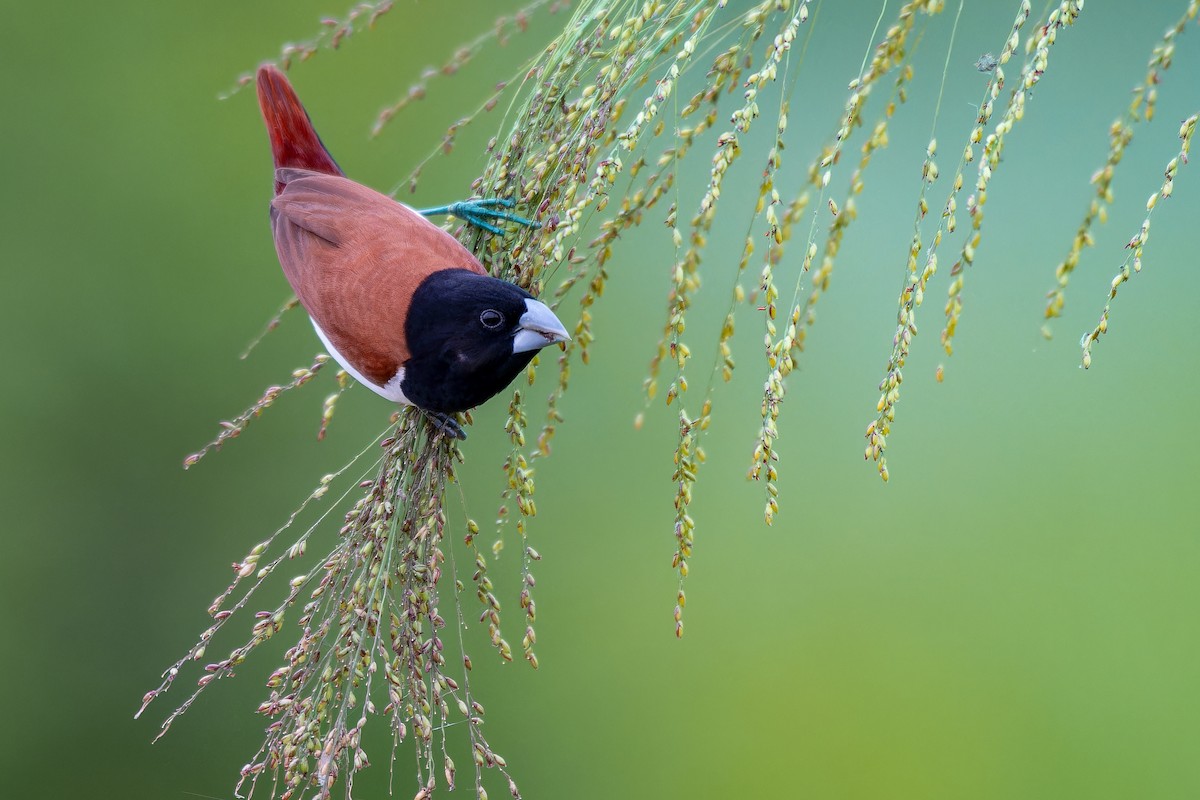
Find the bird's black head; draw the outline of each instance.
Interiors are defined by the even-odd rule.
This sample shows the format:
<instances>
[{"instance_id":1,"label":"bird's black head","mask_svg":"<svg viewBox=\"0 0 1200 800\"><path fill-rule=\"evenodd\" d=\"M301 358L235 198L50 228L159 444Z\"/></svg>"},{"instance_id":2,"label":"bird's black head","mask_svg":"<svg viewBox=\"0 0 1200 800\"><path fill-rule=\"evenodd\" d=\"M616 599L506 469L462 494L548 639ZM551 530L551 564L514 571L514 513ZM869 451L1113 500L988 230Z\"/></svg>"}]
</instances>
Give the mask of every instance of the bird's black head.
<instances>
[{"instance_id":1,"label":"bird's black head","mask_svg":"<svg viewBox=\"0 0 1200 800\"><path fill-rule=\"evenodd\" d=\"M504 389L527 365L540 347L569 339L566 330L550 310L524 290L512 284L463 269L447 269L432 274L421 283L414 294L405 323L405 336L410 353L400 387L408 401L425 410L450 413L474 408Z\"/></svg>"}]
</instances>

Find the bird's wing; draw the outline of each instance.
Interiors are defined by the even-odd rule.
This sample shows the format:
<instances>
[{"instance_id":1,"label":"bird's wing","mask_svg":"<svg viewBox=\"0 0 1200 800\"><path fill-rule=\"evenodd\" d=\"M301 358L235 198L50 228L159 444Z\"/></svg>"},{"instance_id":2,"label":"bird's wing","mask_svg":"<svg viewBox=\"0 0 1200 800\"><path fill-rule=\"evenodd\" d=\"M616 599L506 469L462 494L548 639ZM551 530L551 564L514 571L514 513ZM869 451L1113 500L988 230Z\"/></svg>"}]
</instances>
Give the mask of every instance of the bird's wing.
<instances>
[{"instance_id":1,"label":"bird's wing","mask_svg":"<svg viewBox=\"0 0 1200 800\"><path fill-rule=\"evenodd\" d=\"M285 188L270 204L274 239L281 266L297 297L334 346L361 374L380 385L387 384L409 357L404 326L411 298L421 282L433 272L454 267L485 274L479 262L454 238L411 209L382 194L343 177L293 169L279 169L275 177Z\"/></svg>"}]
</instances>

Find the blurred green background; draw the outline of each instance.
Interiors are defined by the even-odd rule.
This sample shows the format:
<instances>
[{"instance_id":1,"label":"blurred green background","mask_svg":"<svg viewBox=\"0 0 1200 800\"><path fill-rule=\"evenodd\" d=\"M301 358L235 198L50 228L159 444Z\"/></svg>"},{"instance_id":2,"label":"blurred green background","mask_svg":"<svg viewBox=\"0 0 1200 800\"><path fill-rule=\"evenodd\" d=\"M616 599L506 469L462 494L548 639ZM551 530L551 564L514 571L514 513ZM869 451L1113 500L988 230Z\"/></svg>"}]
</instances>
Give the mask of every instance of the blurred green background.
<instances>
[{"instance_id":1,"label":"blurred green background","mask_svg":"<svg viewBox=\"0 0 1200 800\"><path fill-rule=\"evenodd\" d=\"M1090 372L1078 369L1078 336L1091 325L1166 161L1177 151L1177 122L1200 107L1200 29L1183 35L1153 123L1140 128L1116 182L1117 202L1075 280L1052 342L1038 336L1043 299L1091 193L1087 179L1106 157L1108 124L1124 109L1153 44L1186 4L1089 1L1078 25L1062 35L996 176L954 358L944 360L936 343L946 271L930 293L891 443L891 482L884 486L860 455L894 328L895 303L953 8L928 29L908 104L893 123L890 149L878 157L799 371L791 377L780 431L782 510L773 528L761 524L762 488L744 479L759 418L759 332L749 316L741 324L738 379L719 393L693 512L699 523L682 641L672 636L672 462L676 412L654 405L637 432L641 381L659 329L672 250L656 216L625 242L597 316L592 365L575 371L553 457L538 466L539 671L500 663L471 628L475 688L488 709L488 735L529 797L1196 798L1200 785L1196 405L1200 383L1195 341L1200 164L1182 169L1173 199L1158 206L1142 272L1120 296ZM254 753L264 721L252 713L273 662L264 654L212 689L160 744L149 742L184 685L133 721L141 696L207 623L203 610L228 581L228 565L280 523L318 480L364 446L385 425L389 406L361 389L346 395L325 443L313 437L332 373L280 402L239 440L185 474L179 463L262 391L308 361L319 345L297 312L245 362L236 357L288 293L268 237L269 153L251 92L218 101L238 75L347 9L339 1L6 4L0 82L3 87L0 324L9 353L0 470L3 717L0 768L8 797L230 798L237 770ZM386 190L441 141L442 132L551 36L564 17L541 14L505 48L493 47L372 141L366 135L377 111L515 4L400 0L378 26L291 72L328 145L351 176ZM869 39L878 4L824 3L792 108L787 174L795 182L830 132ZM938 131L947 177L985 82L971 64L1003 43L1017 3L970 4L960 25ZM716 237L690 340L704 365L724 302L761 163L750 151L723 192L732 237ZM477 413L462 485L471 515L490 520L502 485L502 401ZM497 116L425 172L416 205L464 197ZM378 739L355 790L361 797L385 795L388 743ZM395 796L413 795L411 748L399 748ZM499 564L501 598L515 611L516 563ZM698 153L684 190L706 179L707 157Z\"/></svg>"}]
</instances>

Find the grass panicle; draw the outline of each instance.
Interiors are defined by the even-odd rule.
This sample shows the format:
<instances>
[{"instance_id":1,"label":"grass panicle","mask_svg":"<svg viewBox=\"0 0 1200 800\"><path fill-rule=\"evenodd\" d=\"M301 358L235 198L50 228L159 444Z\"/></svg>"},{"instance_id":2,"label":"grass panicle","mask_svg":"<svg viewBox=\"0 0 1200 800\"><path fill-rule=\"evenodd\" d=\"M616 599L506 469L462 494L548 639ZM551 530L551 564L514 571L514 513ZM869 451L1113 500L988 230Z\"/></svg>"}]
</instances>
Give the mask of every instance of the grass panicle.
<instances>
[{"instance_id":1,"label":"grass panicle","mask_svg":"<svg viewBox=\"0 0 1200 800\"><path fill-rule=\"evenodd\" d=\"M241 435L252 420L258 417L284 393L308 383L330 360L328 355L318 353L309 367L296 369L292 374L292 379L288 384L269 386L258 400L232 420L220 422L221 430L217 437L206 444L199 450L186 456L183 462L184 469L189 469L200 461L208 452L219 449L228 441ZM326 413L332 417L332 403L327 403ZM323 416L322 431L328 421Z\"/></svg>"},{"instance_id":2,"label":"grass panicle","mask_svg":"<svg viewBox=\"0 0 1200 800\"><path fill-rule=\"evenodd\" d=\"M320 28L316 34L301 42L288 42L281 47L276 63L285 71L297 63L307 61L323 49L337 50L344 41L358 32L373 29L378 21L393 9L395 0L359 0L342 18L328 17L320 19ZM224 100L254 82L254 71L248 71L239 75L233 88L221 96Z\"/></svg>"},{"instance_id":3,"label":"grass panicle","mask_svg":"<svg viewBox=\"0 0 1200 800\"><path fill-rule=\"evenodd\" d=\"M1056 285L1048 292L1045 310L1046 323L1041 331L1048 339L1052 332L1048 320L1061 316L1065 303L1065 294L1071 275L1078 265L1083 250L1095 244L1091 229L1098 220L1101 224L1107 220L1108 209L1113 200L1113 183L1116 169L1134 136L1136 125L1142 121L1150 122L1153 118L1158 96L1158 87L1173 62L1176 39L1200 13L1200 0L1190 0L1181 17L1153 47L1145 78L1133 90L1130 103L1123 116L1114 121L1109 131L1110 144L1105 163L1091 178L1096 192L1073 238L1066 257L1055 268Z\"/></svg>"},{"instance_id":4,"label":"grass panicle","mask_svg":"<svg viewBox=\"0 0 1200 800\"><path fill-rule=\"evenodd\" d=\"M963 291L967 271L973 263L980 243L988 188L994 173L998 168L1005 143L1014 126L1024 117L1026 101L1035 85L1041 80L1048 66L1049 55L1060 31L1073 24L1081 12L1083 3L1065 0L1051 11L1047 19L1026 42L1027 58L999 122L984 138L973 193L967 199L967 211L971 221L971 228L964 237L958 260L951 270L951 279L945 311L946 321L940 338L947 356L953 353L953 341L964 305ZM1019 43L1019 26L1014 24L1014 30L1001 52L998 64L993 68L990 94L980 108L978 125L973 132L967 158L968 163L975 160L974 146L987 125L1004 84L1003 68ZM1021 14L1027 19L1029 15L1028 2L1022 4Z\"/></svg>"},{"instance_id":5,"label":"grass panicle","mask_svg":"<svg viewBox=\"0 0 1200 800\"><path fill-rule=\"evenodd\" d=\"M857 77L850 82L848 96L836 134L809 170L809 182L818 194L816 209L827 206L831 218L820 268L812 276L808 296L804 296L804 279L809 273L818 253L819 217L814 213L798 278L795 282L787 326L782 336L776 337L775 310L768 296L767 321L768 373L761 410L763 423L755 448L751 478L758 478L763 467L767 468L765 520L770 524L778 510L777 472L771 462L777 460L773 444L778 435L777 423L786 389L784 379L795 369L797 356L803 348L808 329L815 321L815 307L823 293L828 291L836 257L846 229L856 216L855 197L862 191L864 174L873 154L887 144L887 122L895 112L897 103L905 100L905 87L912 77L912 67L906 63L910 53L910 42L919 14L929 16L944 11L944 3L918 1L902 5L896 19ZM842 208L826 194L845 144L855 129L862 126L862 113L875 86L894 70L898 73L892 96L864 145L858 167L851 176L849 189Z\"/></svg>"},{"instance_id":6,"label":"grass panicle","mask_svg":"<svg viewBox=\"0 0 1200 800\"><path fill-rule=\"evenodd\" d=\"M1145 203L1146 213L1139 229L1125 246L1130 252L1111 281L1107 298L1096 326L1081 338L1081 365L1086 369L1091 367L1093 346L1108 329L1111 307L1121 285L1128 281L1132 275L1141 272L1143 250L1149 238L1151 217L1160 199L1165 200L1173 195L1174 181L1180 167L1187 164L1191 141L1196 129L1200 114L1193 114L1182 122L1179 131L1179 137L1182 143L1179 151L1168 163L1164 171L1164 178L1160 188L1150 195Z\"/></svg>"},{"instance_id":7,"label":"grass panicle","mask_svg":"<svg viewBox=\"0 0 1200 800\"><path fill-rule=\"evenodd\" d=\"M437 786L454 787L456 767L445 746L447 726L464 721L472 750L477 795L484 796L483 771L495 768L519 797L503 758L493 750L482 729L484 709L469 687L469 656L460 663L446 657L461 648L461 611L454 588L447 589L442 573L450 573L450 587L458 584L452 559L447 561L445 488L455 480L455 464L463 458L456 440L433 430L419 411L400 413L393 431L378 445L383 452L361 480L351 483L341 497L365 490L344 516L336 547L287 581L288 592L279 604L254 612L248 638L218 660L207 663L192 695L165 719L160 736L192 704L204 688L232 672L292 619L300 634L267 681L268 694L257 710L268 720L263 747L243 769L237 792L251 798L266 776L272 797L328 797L339 775L350 795L354 774L371 763L362 746L363 730L373 716L386 719L396 745L411 740L416 751L418 793L431 794ZM311 503L320 502L350 466L325 478L286 524L233 565L235 580L207 609L214 620L185 656L168 670L161 685L145 697L143 708L173 685L187 663L203 661L217 633L251 605L269 576L304 558L311 535L337 506L333 506L281 553L271 556L276 540Z\"/></svg>"},{"instance_id":8,"label":"grass panicle","mask_svg":"<svg viewBox=\"0 0 1200 800\"><path fill-rule=\"evenodd\" d=\"M899 399L904 366L917 332L917 310L921 305L930 280L936 275L938 267L938 249L945 234L953 234L957 228L958 200L963 187L966 166L975 159L974 146L981 141L991 114L989 100L999 96L1004 80L1002 65L1010 59L1019 44L1019 35L1031 13L1029 2L1021 2L1000 57L986 55L977 60L976 69L989 75L976 120L960 157L943 210L928 247L923 249L922 225L928 212L927 194L940 175L936 160L938 145L936 135L931 135L922 166L912 238L908 247L904 279L898 302L897 325L885 374L878 387L880 395L876 405L877 417L868 424L865 434L867 443L863 458L875 461L881 479L886 482L890 477L885 454Z\"/></svg>"}]
</instances>

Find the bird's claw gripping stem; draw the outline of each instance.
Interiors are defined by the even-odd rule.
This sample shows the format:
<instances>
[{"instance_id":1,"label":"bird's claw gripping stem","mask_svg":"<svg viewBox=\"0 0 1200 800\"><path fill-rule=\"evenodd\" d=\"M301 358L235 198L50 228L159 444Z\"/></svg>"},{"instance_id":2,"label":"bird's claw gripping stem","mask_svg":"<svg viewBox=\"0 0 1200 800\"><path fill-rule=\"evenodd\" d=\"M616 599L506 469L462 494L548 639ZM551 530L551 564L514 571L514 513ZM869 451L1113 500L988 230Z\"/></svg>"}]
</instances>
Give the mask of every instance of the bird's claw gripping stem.
<instances>
[{"instance_id":1,"label":"bird's claw gripping stem","mask_svg":"<svg viewBox=\"0 0 1200 800\"><path fill-rule=\"evenodd\" d=\"M432 427L436 430L449 438L461 440L465 440L467 437L466 433L453 414L448 414L439 412L423 411Z\"/></svg>"},{"instance_id":2,"label":"bird's claw gripping stem","mask_svg":"<svg viewBox=\"0 0 1200 800\"><path fill-rule=\"evenodd\" d=\"M447 205L418 211L422 216L447 215L454 216L470 224L494 234L502 235L505 231L488 220L494 220L513 223L532 228L541 228L540 223L504 211L514 206L514 202L510 199L496 198L485 199L481 198L457 202Z\"/></svg>"}]
</instances>

